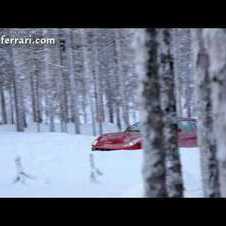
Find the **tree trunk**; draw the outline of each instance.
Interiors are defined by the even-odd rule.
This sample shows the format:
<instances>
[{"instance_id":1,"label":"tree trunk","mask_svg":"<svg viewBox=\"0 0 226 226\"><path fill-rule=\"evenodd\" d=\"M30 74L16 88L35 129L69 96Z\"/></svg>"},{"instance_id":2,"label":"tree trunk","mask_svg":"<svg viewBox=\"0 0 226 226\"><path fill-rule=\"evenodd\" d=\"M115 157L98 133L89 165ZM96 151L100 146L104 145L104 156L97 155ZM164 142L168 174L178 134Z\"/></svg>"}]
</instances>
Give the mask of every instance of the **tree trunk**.
<instances>
[{"instance_id":1,"label":"tree trunk","mask_svg":"<svg viewBox=\"0 0 226 226\"><path fill-rule=\"evenodd\" d=\"M219 168L219 180L221 197L226 197L226 141L225 137L226 131L226 121L225 117L226 113L226 55L226 49L225 45L226 41L226 29L203 29L202 32L204 40L205 48L208 53L209 57L209 64L208 71L210 78L212 107L213 107L214 118L213 122L214 126L214 132L216 137L217 155L218 162ZM211 164L214 175L209 179L215 180L214 176L217 172L216 166L217 164L214 159L214 163ZM208 131L210 138L208 139L212 139L213 134ZM206 66L204 60L200 60L200 64L202 63ZM219 185L215 182L214 188ZM212 152L210 158L213 154Z\"/></svg>"},{"instance_id":2,"label":"tree trunk","mask_svg":"<svg viewBox=\"0 0 226 226\"><path fill-rule=\"evenodd\" d=\"M14 99L15 105L16 117L16 121L17 131L20 132L24 132L25 127L24 124L24 113L22 107L21 100L21 96L20 91L21 93L21 88L18 81L15 80L17 80L16 75L15 75L13 79L14 94L15 100Z\"/></svg>"},{"instance_id":3,"label":"tree trunk","mask_svg":"<svg viewBox=\"0 0 226 226\"><path fill-rule=\"evenodd\" d=\"M124 74L123 67L123 62L121 44L121 31L118 29L116 29L115 34L115 43L116 51L117 57L116 55L117 62L117 66L118 70L117 71L120 83L118 88L122 99L122 109L123 121L125 126L128 127L130 123L129 122L129 114L128 99L126 89L126 82L127 76L125 72Z\"/></svg>"},{"instance_id":4,"label":"tree trunk","mask_svg":"<svg viewBox=\"0 0 226 226\"><path fill-rule=\"evenodd\" d=\"M76 134L80 134L81 133L80 126L79 105L78 107L78 94L77 92L78 88L77 83L76 76L74 68L74 53L75 49L74 44L74 37L73 30L69 30L69 37L68 41L69 43L69 47L68 47L71 51L68 56L69 58L70 79L71 84L70 88L71 96L72 117L74 122L75 132Z\"/></svg>"},{"instance_id":5,"label":"tree trunk","mask_svg":"<svg viewBox=\"0 0 226 226\"><path fill-rule=\"evenodd\" d=\"M216 139L215 134L213 130L213 108L211 98L210 73L209 72L210 61L209 58L208 51L205 46L202 32L203 33L202 29L198 29L196 32L196 36L198 47L198 52L196 58L196 62L197 72L196 77L197 85L197 93L199 102L197 103L199 108L198 111L198 120L199 124L198 129L198 135L199 145L201 153L201 166L203 185L203 189L205 197L220 197L219 185L219 181L218 162L216 156Z\"/></svg>"},{"instance_id":6,"label":"tree trunk","mask_svg":"<svg viewBox=\"0 0 226 226\"><path fill-rule=\"evenodd\" d=\"M36 106L35 93L34 88L35 90L34 85L34 79L32 75L30 78L31 93L32 101L32 110L33 122L37 122L37 118L36 113L37 113Z\"/></svg>"},{"instance_id":7,"label":"tree trunk","mask_svg":"<svg viewBox=\"0 0 226 226\"><path fill-rule=\"evenodd\" d=\"M90 103L91 111L92 125L92 132L93 136L96 136L97 132L96 131L96 121L95 118L96 120L95 115L95 109L94 111L95 107L93 101L93 99L94 98L90 97Z\"/></svg>"},{"instance_id":8,"label":"tree trunk","mask_svg":"<svg viewBox=\"0 0 226 226\"><path fill-rule=\"evenodd\" d=\"M3 85L0 83L0 96L1 108L2 118L2 122L3 124L7 124L8 122L6 109L6 105L4 91Z\"/></svg>"},{"instance_id":9,"label":"tree trunk","mask_svg":"<svg viewBox=\"0 0 226 226\"><path fill-rule=\"evenodd\" d=\"M37 131L40 132L41 130L41 124L43 120L41 106L41 99L40 84L40 74L36 74L36 85L35 90L36 98L36 102L37 118Z\"/></svg>"},{"instance_id":10,"label":"tree trunk","mask_svg":"<svg viewBox=\"0 0 226 226\"><path fill-rule=\"evenodd\" d=\"M183 197L183 182L179 152L179 149L177 143L177 113L176 108L175 85L174 86L175 79L174 64L172 52L172 29L160 29L160 33L161 37L160 42L160 64L159 68L160 76L160 86L161 84L160 95L162 105L164 125L164 136L163 134L164 142L164 148L167 154L166 160L167 168L167 189L169 197Z\"/></svg>"},{"instance_id":11,"label":"tree trunk","mask_svg":"<svg viewBox=\"0 0 226 226\"><path fill-rule=\"evenodd\" d=\"M10 85L9 92L9 100L10 114L10 120L11 124L15 124L14 111L14 102L13 89L14 91L13 85Z\"/></svg>"},{"instance_id":12,"label":"tree trunk","mask_svg":"<svg viewBox=\"0 0 226 226\"><path fill-rule=\"evenodd\" d=\"M88 98L88 80L90 73L89 66L87 62L88 61L87 44L87 37L84 29L80 29L81 37L81 45L82 51L83 69L84 67L82 79L83 83L82 101L82 105L83 113L84 123L87 124L88 122L87 106Z\"/></svg>"},{"instance_id":13,"label":"tree trunk","mask_svg":"<svg viewBox=\"0 0 226 226\"><path fill-rule=\"evenodd\" d=\"M100 79L101 79L100 75L99 64L99 56L98 37L97 30L93 35L93 40L92 40L94 48L93 49L93 60L94 68L93 72L94 90L94 94L96 110L96 118L98 125L99 134L100 136L103 132L103 124L102 126L103 120L103 112L102 107L103 109L102 102L102 95L101 84Z\"/></svg>"},{"instance_id":14,"label":"tree trunk","mask_svg":"<svg viewBox=\"0 0 226 226\"><path fill-rule=\"evenodd\" d=\"M119 131L123 130L122 129L121 121L120 112L120 107L118 103L115 108L116 108L116 123Z\"/></svg>"},{"instance_id":15,"label":"tree trunk","mask_svg":"<svg viewBox=\"0 0 226 226\"><path fill-rule=\"evenodd\" d=\"M68 50L67 51L68 46L66 46L66 44L67 40L65 39L64 35L60 33L61 30L59 30L59 35L60 40L61 44L59 51L59 55L61 68L60 79L60 91L59 89L60 95L60 113L61 127L61 131L63 132L67 132L68 130L67 124L68 122L68 105L67 86L67 77L69 77L69 73L66 70L67 54L65 54Z\"/></svg>"},{"instance_id":16,"label":"tree trunk","mask_svg":"<svg viewBox=\"0 0 226 226\"><path fill-rule=\"evenodd\" d=\"M109 121L110 123L114 123L114 114L113 101L111 97L108 97L107 105L108 107Z\"/></svg>"},{"instance_id":17,"label":"tree trunk","mask_svg":"<svg viewBox=\"0 0 226 226\"><path fill-rule=\"evenodd\" d=\"M161 109L160 94L160 89L159 78L160 80L158 56L159 46L158 38L159 30L157 29L147 29L145 30L147 41L146 39L145 47L147 50L147 54L146 69L142 83L142 107L143 105L142 113L143 125L144 147L144 151L143 174L144 180L145 196L150 197L167 197L166 176L165 158L166 156L163 145L163 114Z\"/></svg>"},{"instance_id":18,"label":"tree trunk","mask_svg":"<svg viewBox=\"0 0 226 226\"><path fill-rule=\"evenodd\" d=\"M20 65L18 65L17 61L20 61L20 53L16 51L20 51L21 50L17 50L13 49L10 51L10 57L13 61L13 65L12 66L13 70L12 74L13 76L12 78L13 82L14 98L16 117L16 123L17 131L20 132L24 132L25 126L25 114L24 109L23 90L23 82L21 76L21 71Z\"/></svg>"},{"instance_id":19,"label":"tree trunk","mask_svg":"<svg viewBox=\"0 0 226 226\"><path fill-rule=\"evenodd\" d=\"M192 113L193 109L192 107L193 103L193 82L193 66L194 64L192 60L191 35L191 31L192 30L183 28L184 29L178 28L177 29L173 29L173 46L175 62L175 83L176 87L177 107L178 115L179 117L183 117L184 113L183 111L185 110L185 116L187 117L191 117L193 112Z\"/></svg>"},{"instance_id":20,"label":"tree trunk","mask_svg":"<svg viewBox=\"0 0 226 226\"><path fill-rule=\"evenodd\" d=\"M56 128L55 127L55 106L56 86L54 70L52 67L52 61L54 61L54 56L52 51L55 51L55 49L52 49L47 47L46 46L44 55L45 65L45 86L47 90L46 95L47 95L46 98L47 112L49 124L49 131L51 132L55 132ZM48 35L49 30L44 30L44 34L47 35Z\"/></svg>"}]
</instances>

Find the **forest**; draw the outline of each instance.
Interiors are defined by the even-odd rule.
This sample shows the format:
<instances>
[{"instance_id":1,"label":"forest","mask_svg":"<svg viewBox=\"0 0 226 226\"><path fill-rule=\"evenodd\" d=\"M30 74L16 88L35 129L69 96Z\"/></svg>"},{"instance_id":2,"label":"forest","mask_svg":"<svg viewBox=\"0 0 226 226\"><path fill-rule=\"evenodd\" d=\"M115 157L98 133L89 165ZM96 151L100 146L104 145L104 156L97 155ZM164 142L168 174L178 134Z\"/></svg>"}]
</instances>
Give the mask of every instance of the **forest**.
<instances>
[{"instance_id":1,"label":"forest","mask_svg":"<svg viewBox=\"0 0 226 226\"><path fill-rule=\"evenodd\" d=\"M93 196L132 196L157 198L162 197L226 197L226 111L226 30L201 28L197 29L181 28L110 28L28 28L24 29L8 28L0 28L0 139L3 143L0 154L0 196ZM91 152L92 142L101 135L124 131L136 122L141 122L142 151ZM193 119L197 122L197 147L189 148L180 147L178 143L178 118ZM55 44L6 44L6 38L29 37L34 38L51 38L55 40ZM24 189L24 183L29 184L28 188ZM57 185L60 190L54 190Z\"/></svg>"}]
</instances>

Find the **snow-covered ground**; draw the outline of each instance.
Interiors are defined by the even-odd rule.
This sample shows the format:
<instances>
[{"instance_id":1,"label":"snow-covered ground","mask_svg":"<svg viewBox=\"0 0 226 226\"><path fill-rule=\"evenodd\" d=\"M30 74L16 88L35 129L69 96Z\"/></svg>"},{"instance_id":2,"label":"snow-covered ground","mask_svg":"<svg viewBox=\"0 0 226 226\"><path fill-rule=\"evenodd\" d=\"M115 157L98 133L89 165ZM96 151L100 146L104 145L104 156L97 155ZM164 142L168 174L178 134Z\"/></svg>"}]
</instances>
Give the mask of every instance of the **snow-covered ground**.
<instances>
[{"instance_id":1,"label":"snow-covered ground","mask_svg":"<svg viewBox=\"0 0 226 226\"><path fill-rule=\"evenodd\" d=\"M142 197L143 192L141 171L142 163L142 151L125 151L103 152L93 152L95 166L104 174L96 176L97 182L93 182L91 179L90 153L91 155L90 146L95 137L88 135L79 135L59 133L50 133L46 132L38 133L30 131L23 133L14 132L14 129L7 126L0 126L0 138L1 142L0 161L0 196L3 197ZM189 149L185 148L180 150L182 159L184 179L186 191L185 193L186 197L202 197L199 158L199 149ZM17 156L20 156L24 171L32 177L32 179L27 178L24 184L18 183L14 183L17 173L15 161ZM112 131L115 129L109 125L107 130ZM90 134L87 128L87 134Z\"/></svg>"}]
</instances>

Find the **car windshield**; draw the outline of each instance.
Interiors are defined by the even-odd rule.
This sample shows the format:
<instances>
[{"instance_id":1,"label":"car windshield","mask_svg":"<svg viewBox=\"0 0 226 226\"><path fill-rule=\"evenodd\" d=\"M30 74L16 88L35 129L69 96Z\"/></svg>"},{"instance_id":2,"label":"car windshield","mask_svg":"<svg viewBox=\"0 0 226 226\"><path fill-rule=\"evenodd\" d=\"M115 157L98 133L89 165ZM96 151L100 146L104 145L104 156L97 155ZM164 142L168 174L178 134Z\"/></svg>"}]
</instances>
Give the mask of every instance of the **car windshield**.
<instances>
[{"instance_id":1,"label":"car windshield","mask_svg":"<svg viewBox=\"0 0 226 226\"><path fill-rule=\"evenodd\" d=\"M140 132L140 126L141 126L139 122L136 123L130 126L125 130L128 132Z\"/></svg>"},{"instance_id":2,"label":"car windshield","mask_svg":"<svg viewBox=\"0 0 226 226\"><path fill-rule=\"evenodd\" d=\"M178 128L185 132L192 132L196 129L196 125L195 122L191 121L179 121L178 126Z\"/></svg>"},{"instance_id":3,"label":"car windshield","mask_svg":"<svg viewBox=\"0 0 226 226\"><path fill-rule=\"evenodd\" d=\"M192 131L196 130L196 123L193 121L188 121L182 120L178 122L178 128L185 132L194 132ZM125 130L128 132L140 132L141 130L141 124L142 123L138 122L130 126Z\"/></svg>"}]
</instances>

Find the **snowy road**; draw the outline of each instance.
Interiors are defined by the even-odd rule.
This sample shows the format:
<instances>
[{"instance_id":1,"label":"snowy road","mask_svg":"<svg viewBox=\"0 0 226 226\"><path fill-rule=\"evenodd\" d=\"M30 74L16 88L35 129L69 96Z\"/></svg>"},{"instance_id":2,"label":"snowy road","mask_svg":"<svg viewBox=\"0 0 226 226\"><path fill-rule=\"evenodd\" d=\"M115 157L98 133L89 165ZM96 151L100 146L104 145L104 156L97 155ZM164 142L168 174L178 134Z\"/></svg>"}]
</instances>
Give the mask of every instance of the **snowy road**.
<instances>
[{"instance_id":1,"label":"snowy road","mask_svg":"<svg viewBox=\"0 0 226 226\"><path fill-rule=\"evenodd\" d=\"M71 197L142 197L142 179L141 175L142 157L142 151L133 151L97 152L93 153L96 167L104 174L97 177L97 183L92 183L90 177L91 173L90 162L90 145L94 138L92 136L55 133L19 133L8 131L0 131L0 139L2 144L0 154L0 197ZM198 197L202 196L200 178L199 153L199 149L181 149L181 154L186 192L186 197ZM26 184L13 183L17 173L15 163L15 157L20 155L24 171L35 178L26 180Z\"/></svg>"}]
</instances>

